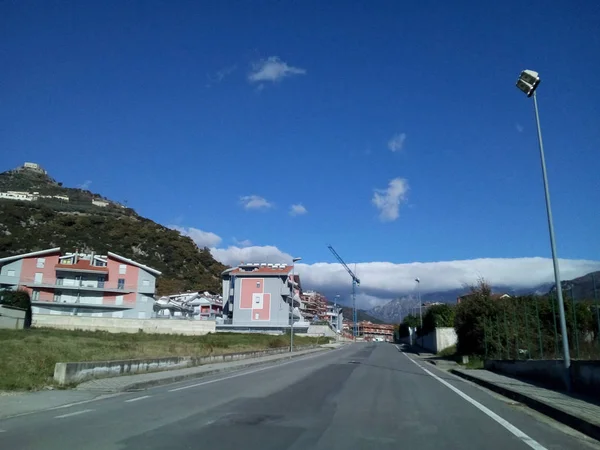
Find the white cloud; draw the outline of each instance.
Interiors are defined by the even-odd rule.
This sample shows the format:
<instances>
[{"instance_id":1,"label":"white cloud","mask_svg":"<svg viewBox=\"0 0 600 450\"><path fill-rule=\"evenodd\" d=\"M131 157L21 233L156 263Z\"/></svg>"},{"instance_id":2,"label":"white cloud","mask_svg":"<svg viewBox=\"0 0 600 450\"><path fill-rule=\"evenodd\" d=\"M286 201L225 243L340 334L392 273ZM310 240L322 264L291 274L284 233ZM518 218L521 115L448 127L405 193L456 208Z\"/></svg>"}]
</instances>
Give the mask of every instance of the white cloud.
<instances>
[{"instance_id":1,"label":"white cloud","mask_svg":"<svg viewBox=\"0 0 600 450\"><path fill-rule=\"evenodd\" d=\"M183 236L188 236L195 242L197 246L201 248L208 247L214 247L220 244L222 240L221 237L211 232L206 232L202 230L195 228L191 227L187 228L175 225L169 225L168 227L175 230L180 232Z\"/></svg>"},{"instance_id":2,"label":"white cloud","mask_svg":"<svg viewBox=\"0 0 600 450\"><path fill-rule=\"evenodd\" d=\"M261 60L252 64L252 69L248 76L249 82L264 82L268 81L272 82L276 82L290 76L297 75L302 75L306 73L306 70L298 67L289 66L288 64L280 60L280 58L276 56L272 56L268 58Z\"/></svg>"},{"instance_id":3,"label":"white cloud","mask_svg":"<svg viewBox=\"0 0 600 450\"><path fill-rule=\"evenodd\" d=\"M517 123L515 126L516 130L520 133L522 133L524 131L524 127L520 124Z\"/></svg>"},{"instance_id":4,"label":"white cloud","mask_svg":"<svg viewBox=\"0 0 600 450\"><path fill-rule=\"evenodd\" d=\"M242 240L241 241L237 239L234 236L233 240L235 244L236 245L242 247L247 247L252 246L252 242L248 239Z\"/></svg>"},{"instance_id":5,"label":"white cloud","mask_svg":"<svg viewBox=\"0 0 600 450\"><path fill-rule=\"evenodd\" d=\"M440 292L463 288L465 284L472 284L482 277L494 286L507 286L517 289L533 288L546 283L554 283L552 262L551 258L529 257L527 258L485 258L466 260L397 264L389 262L372 262L358 263L348 262L349 266L361 280L357 293L357 306L362 309L367 309L387 302L392 299L415 294L415 278L421 278L420 289L422 294ZM230 246L226 248L217 248L222 239L217 235L194 228L170 227L190 237L201 247L208 246L214 258L226 265L234 266L243 262L292 263L292 256L274 246ZM332 299L338 294L347 306L350 302L351 278L341 264L317 262L312 264L296 263L296 270L300 275L304 289L314 289L324 293ZM600 261L559 259L560 267L563 280L569 280L600 269Z\"/></svg>"},{"instance_id":6,"label":"white cloud","mask_svg":"<svg viewBox=\"0 0 600 450\"><path fill-rule=\"evenodd\" d=\"M308 212L306 208L301 204L293 204L290 206L290 210L289 214L292 216L303 215L307 213Z\"/></svg>"},{"instance_id":7,"label":"white cloud","mask_svg":"<svg viewBox=\"0 0 600 450\"><path fill-rule=\"evenodd\" d=\"M250 195L248 196L244 196L240 197L240 202L244 208L244 209L248 210L257 209L268 209L274 206L273 204L262 197L255 195Z\"/></svg>"},{"instance_id":8,"label":"white cloud","mask_svg":"<svg viewBox=\"0 0 600 450\"><path fill-rule=\"evenodd\" d=\"M403 149L406 138L407 137L405 133L399 133L395 135L389 140L387 145L389 150L393 152L397 152L402 150Z\"/></svg>"},{"instance_id":9,"label":"white cloud","mask_svg":"<svg viewBox=\"0 0 600 450\"><path fill-rule=\"evenodd\" d=\"M236 246L231 246L227 248L212 248L211 251L213 257L224 264L234 266L240 264L240 262L256 262L279 263L286 263L290 264L292 261L292 256L281 251L276 246L252 246L243 248Z\"/></svg>"},{"instance_id":10,"label":"white cloud","mask_svg":"<svg viewBox=\"0 0 600 450\"><path fill-rule=\"evenodd\" d=\"M400 205L406 198L409 187L408 180L398 177L391 180L388 185L387 189L375 189L375 191L371 202L378 208L380 212L379 216L381 221L387 222L396 220L399 216L399 209Z\"/></svg>"},{"instance_id":11,"label":"white cloud","mask_svg":"<svg viewBox=\"0 0 600 450\"><path fill-rule=\"evenodd\" d=\"M552 260L548 258L531 257L533 258L487 258L467 260L398 264L383 262L357 263L355 272L361 281L357 297L357 305L361 308L367 308L380 304L403 295L414 293L416 276L421 279L420 288L422 293L438 292L464 288L464 284L472 284L482 277L495 286L509 286L515 288L533 288L541 284L553 282ZM322 263L308 264L297 263L296 268L301 277L303 287L322 291L331 295L340 294L348 305L351 289L351 278L342 266L336 263ZM561 274L564 280L575 278L595 270L600 270L600 261L560 259ZM354 264L349 264L351 270L355 269Z\"/></svg>"},{"instance_id":12,"label":"white cloud","mask_svg":"<svg viewBox=\"0 0 600 450\"><path fill-rule=\"evenodd\" d=\"M76 187L83 190L88 190L93 181L89 180L86 180L81 184Z\"/></svg>"}]
</instances>

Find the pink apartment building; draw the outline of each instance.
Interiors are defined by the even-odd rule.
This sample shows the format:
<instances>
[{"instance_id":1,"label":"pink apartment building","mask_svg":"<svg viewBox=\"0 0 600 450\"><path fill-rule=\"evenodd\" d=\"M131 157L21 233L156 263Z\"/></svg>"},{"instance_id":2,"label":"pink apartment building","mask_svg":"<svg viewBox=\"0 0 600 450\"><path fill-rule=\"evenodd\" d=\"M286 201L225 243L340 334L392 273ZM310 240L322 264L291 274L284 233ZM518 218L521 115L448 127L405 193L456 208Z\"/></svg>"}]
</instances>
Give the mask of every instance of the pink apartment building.
<instances>
[{"instance_id":1,"label":"pink apartment building","mask_svg":"<svg viewBox=\"0 0 600 450\"><path fill-rule=\"evenodd\" d=\"M0 288L23 289L30 292L34 314L58 314L126 318L152 318L156 279L162 272L111 252L104 255L76 252L62 254L60 247L35 252L0 258Z\"/></svg>"}]
</instances>

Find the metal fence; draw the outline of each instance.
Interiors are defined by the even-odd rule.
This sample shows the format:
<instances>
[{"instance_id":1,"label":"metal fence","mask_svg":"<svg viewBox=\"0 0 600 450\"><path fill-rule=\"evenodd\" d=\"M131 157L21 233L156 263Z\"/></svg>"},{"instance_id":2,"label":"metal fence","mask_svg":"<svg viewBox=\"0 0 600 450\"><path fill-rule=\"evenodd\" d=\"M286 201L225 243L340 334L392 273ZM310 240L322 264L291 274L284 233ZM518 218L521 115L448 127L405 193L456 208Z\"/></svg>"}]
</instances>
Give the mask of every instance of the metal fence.
<instances>
[{"instance_id":1,"label":"metal fence","mask_svg":"<svg viewBox=\"0 0 600 450\"><path fill-rule=\"evenodd\" d=\"M483 319L485 359L563 359L562 338L556 294L544 297L534 296L499 299L493 313ZM600 359L600 286L596 287L594 279L594 298L574 298L572 289L563 291L566 323L571 359Z\"/></svg>"}]
</instances>

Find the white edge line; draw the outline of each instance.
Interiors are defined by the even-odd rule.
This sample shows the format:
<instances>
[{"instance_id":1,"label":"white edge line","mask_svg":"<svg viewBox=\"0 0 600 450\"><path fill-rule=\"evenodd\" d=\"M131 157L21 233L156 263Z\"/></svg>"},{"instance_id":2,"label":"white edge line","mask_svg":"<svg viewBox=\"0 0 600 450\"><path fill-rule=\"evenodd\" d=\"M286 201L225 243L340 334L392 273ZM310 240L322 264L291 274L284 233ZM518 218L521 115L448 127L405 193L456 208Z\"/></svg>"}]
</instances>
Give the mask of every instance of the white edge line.
<instances>
[{"instance_id":1,"label":"white edge line","mask_svg":"<svg viewBox=\"0 0 600 450\"><path fill-rule=\"evenodd\" d=\"M93 409L84 409L86 410L82 410L53 417L56 419L60 419L78 415L94 411Z\"/></svg>"},{"instance_id":2,"label":"white edge line","mask_svg":"<svg viewBox=\"0 0 600 450\"><path fill-rule=\"evenodd\" d=\"M516 427L492 411L457 388L436 375L432 372L422 366L413 359L409 357L406 353L402 352L408 359L422 370L467 401L477 408L482 412L502 426L530 447L536 450L547 450L546 448L532 438Z\"/></svg>"},{"instance_id":3,"label":"white edge line","mask_svg":"<svg viewBox=\"0 0 600 450\"><path fill-rule=\"evenodd\" d=\"M134 402L145 399L151 397L150 395L146 395L144 396L133 398L134 399L125 400L125 402L129 403Z\"/></svg>"},{"instance_id":4,"label":"white edge line","mask_svg":"<svg viewBox=\"0 0 600 450\"><path fill-rule=\"evenodd\" d=\"M243 376L262 371L280 367L286 365L301 361L303 361L327 354L330 352L319 352L311 356L310 354L306 357L302 357L294 358L289 361L260 368L249 371L245 371L242 373L237 373L229 376L223 377L216 379L193 384L168 390L168 392L174 392L210 384L226 380ZM334 350L339 350L339 348Z\"/></svg>"}]
</instances>

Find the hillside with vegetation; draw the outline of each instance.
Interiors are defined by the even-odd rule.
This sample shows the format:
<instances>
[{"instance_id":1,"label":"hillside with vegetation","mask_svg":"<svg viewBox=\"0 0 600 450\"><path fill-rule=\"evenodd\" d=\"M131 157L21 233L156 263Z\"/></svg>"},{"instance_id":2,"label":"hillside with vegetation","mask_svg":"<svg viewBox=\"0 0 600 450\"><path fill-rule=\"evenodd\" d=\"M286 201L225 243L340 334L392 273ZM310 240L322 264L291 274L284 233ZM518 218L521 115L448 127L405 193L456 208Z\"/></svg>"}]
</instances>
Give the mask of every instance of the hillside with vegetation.
<instances>
[{"instance_id":1,"label":"hillside with vegetation","mask_svg":"<svg viewBox=\"0 0 600 450\"><path fill-rule=\"evenodd\" d=\"M220 273L227 267L214 259L207 248L199 249L190 238L141 216L131 209L112 201L107 207L94 206L90 201L103 198L89 191L65 187L43 173L23 170L0 173L0 192L11 191L38 192L42 195L56 195L69 197L69 201L63 201L52 198L41 198L35 201L19 201L0 198L0 257L13 255L60 246L63 251L94 251L100 255L110 251L132 259L161 271L163 275L158 280L158 293L163 294L189 290L207 290L217 292L221 291Z\"/></svg>"}]
</instances>

